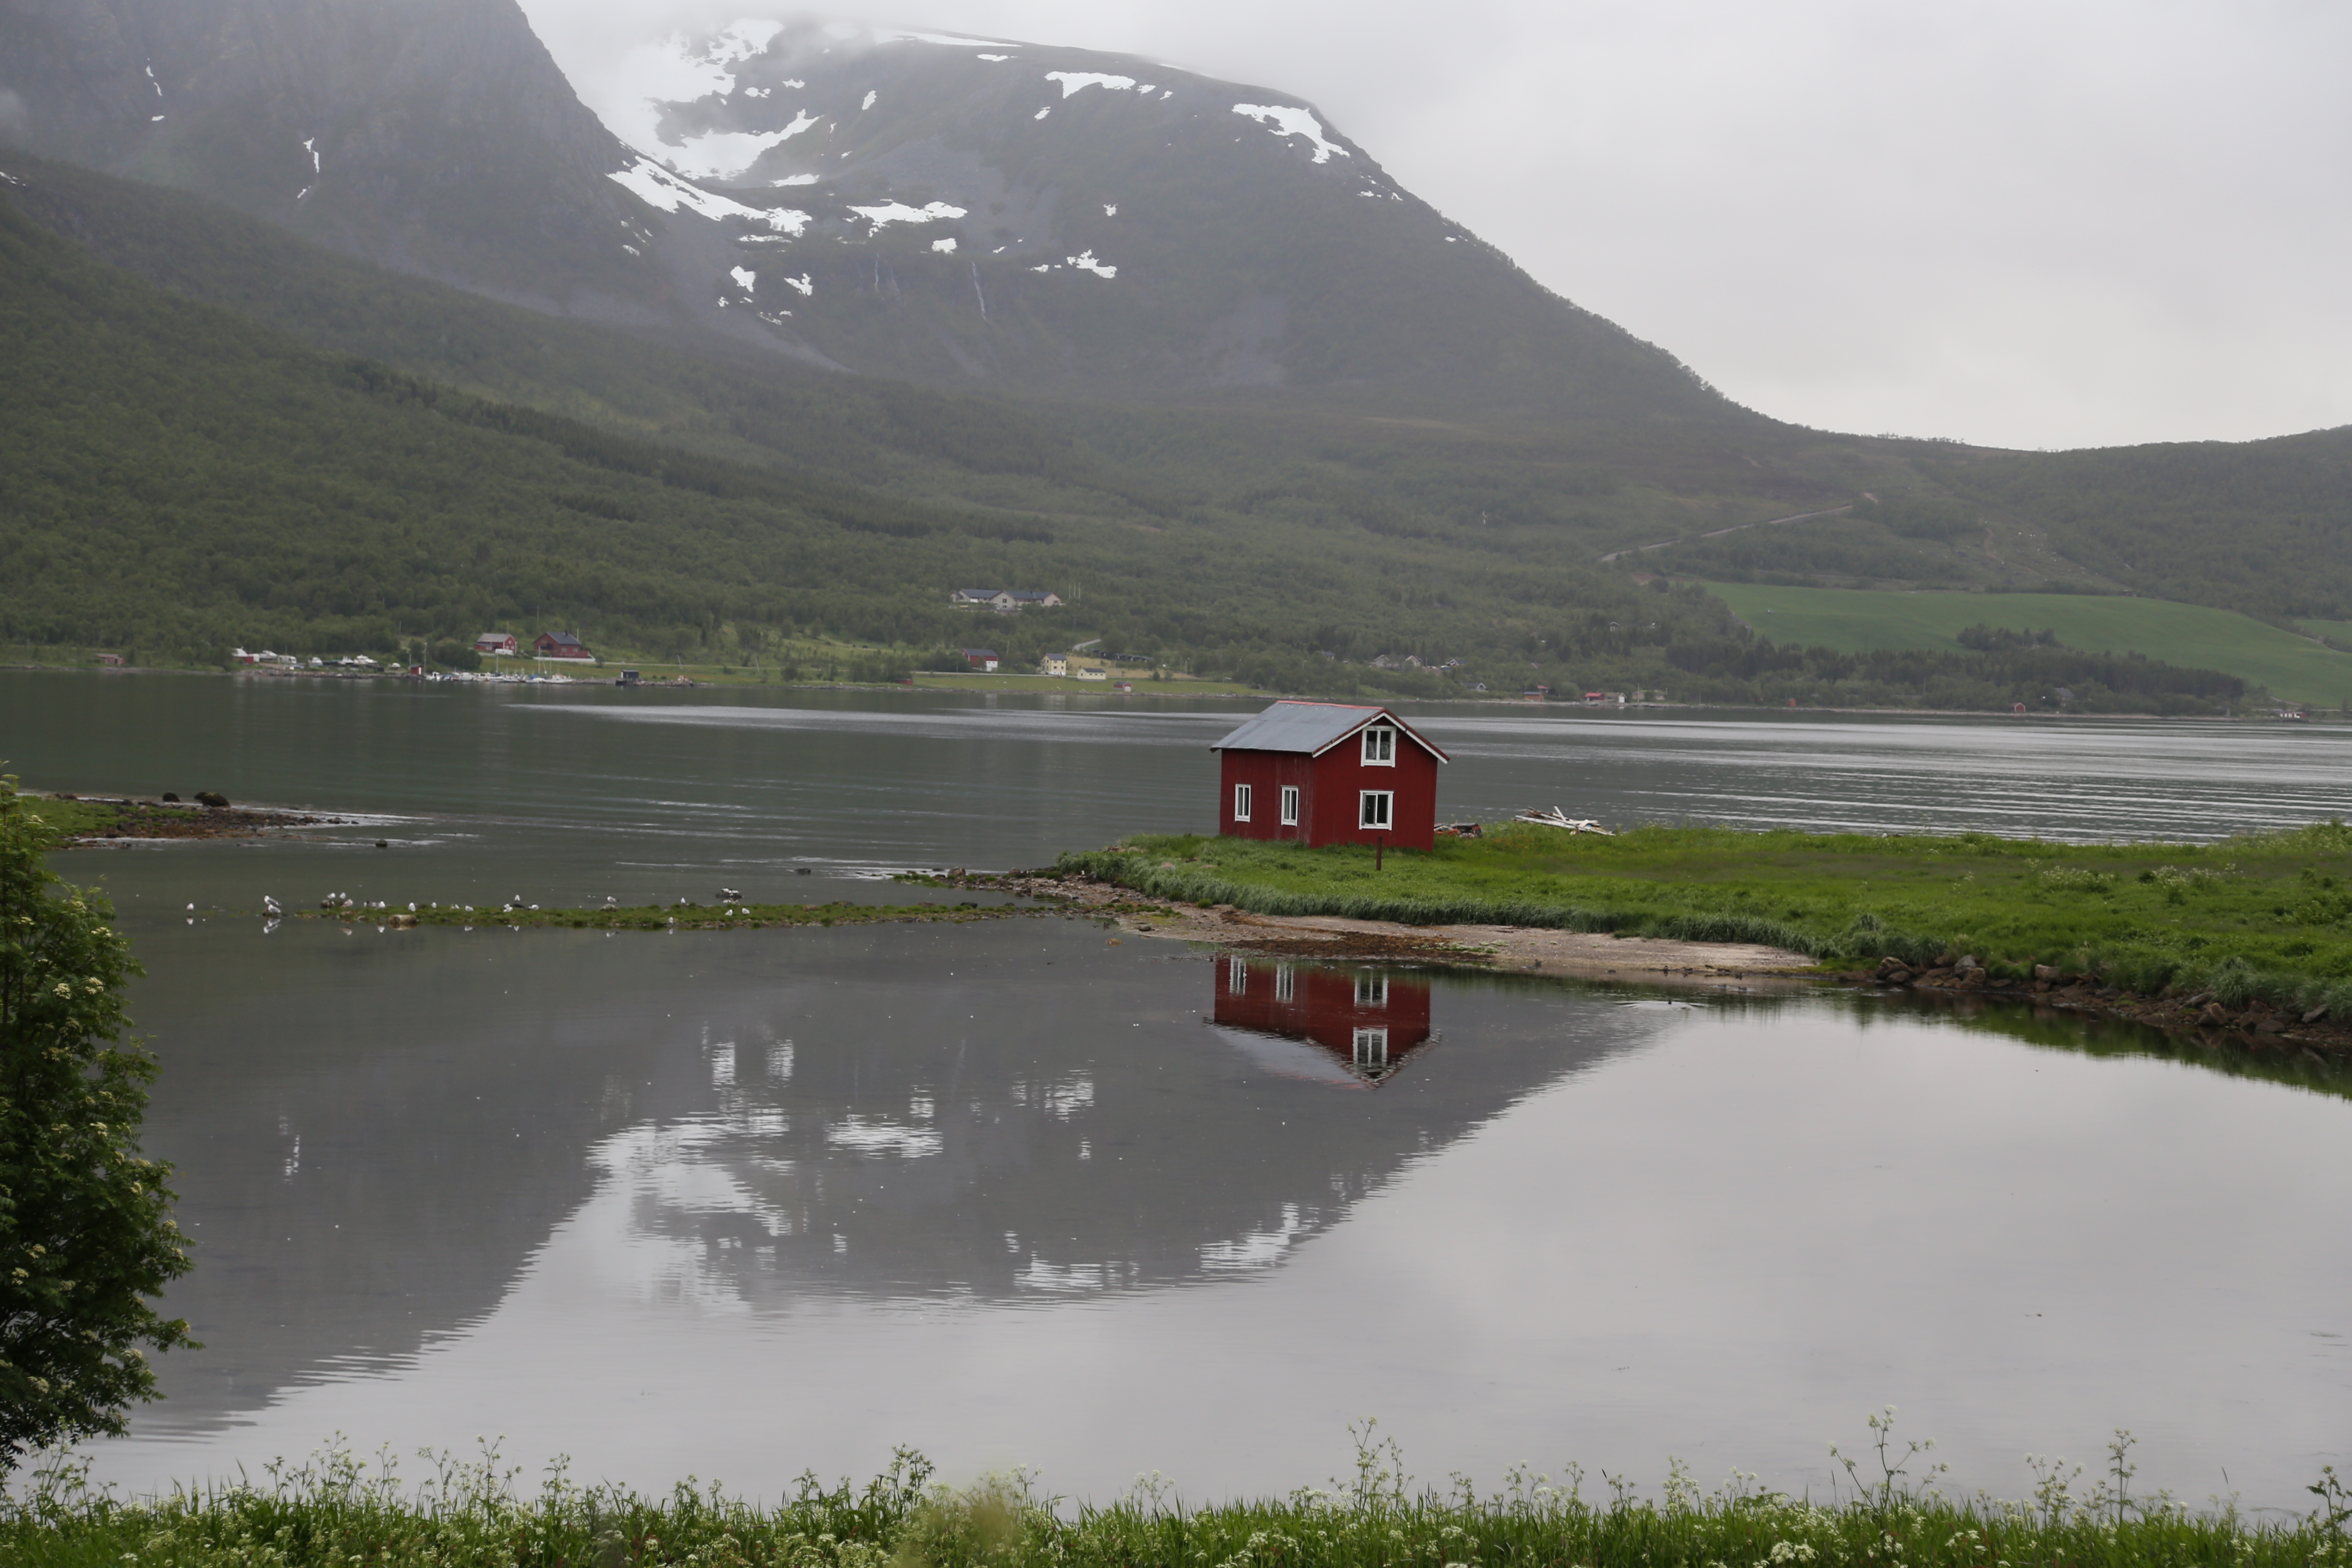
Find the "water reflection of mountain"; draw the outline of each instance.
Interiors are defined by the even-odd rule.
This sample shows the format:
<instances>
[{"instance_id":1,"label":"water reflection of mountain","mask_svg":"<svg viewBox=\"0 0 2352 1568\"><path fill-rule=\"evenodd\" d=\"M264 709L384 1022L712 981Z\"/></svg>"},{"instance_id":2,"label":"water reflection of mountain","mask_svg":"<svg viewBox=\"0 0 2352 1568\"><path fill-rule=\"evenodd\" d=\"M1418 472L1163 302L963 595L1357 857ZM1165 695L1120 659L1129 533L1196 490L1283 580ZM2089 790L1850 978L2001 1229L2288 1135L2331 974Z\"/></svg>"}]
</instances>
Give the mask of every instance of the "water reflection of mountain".
<instances>
[{"instance_id":1,"label":"water reflection of mountain","mask_svg":"<svg viewBox=\"0 0 2352 1568\"><path fill-rule=\"evenodd\" d=\"M1424 977L1371 967L1316 964L1223 953L1215 960L1213 1024L1217 1033L1252 1061L1280 1076L1355 1089L1377 1088L1401 1068L1408 1057L1433 1039L1431 983Z\"/></svg>"},{"instance_id":2,"label":"water reflection of mountain","mask_svg":"<svg viewBox=\"0 0 2352 1568\"><path fill-rule=\"evenodd\" d=\"M1011 965L981 981L995 1016L973 1010L940 1026L874 1031L849 994L836 1009L820 996L777 1033L712 1048L719 1109L685 1129L631 1128L601 1146L599 1160L635 1193L635 1224L677 1241L664 1267L693 1275L645 1285L706 1295L722 1281L754 1300L779 1303L813 1293L1002 1299L1226 1280L1274 1263L1418 1158L1444 1148L1525 1094L1651 1032L1666 1016L1631 1014L1587 994L1363 970L1197 955L1123 965L1076 985L1049 984ZM1429 1041L1436 1010L1446 1017L1445 1050L1412 1074L1395 1069ZM1332 1082L1384 1092L1333 1096Z\"/></svg>"},{"instance_id":3,"label":"water reflection of mountain","mask_svg":"<svg viewBox=\"0 0 2352 1568\"><path fill-rule=\"evenodd\" d=\"M232 932L142 947L154 972L138 1010L164 1058L149 1146L181 1164L182 1219L199 1244L199 1269L170 1297L209 1348L166 1363L170 1426L215 1420L292 1384L394 1364L489 1311L567 1215L626 1213L627 1236L587 1237L648 1302L724 1294L773 1310L813 1296L999 1300L1234 1279L1271 1265L1420 1157L1444 1147L1529 1091L1643 1037L1668 1019L1563 989L1245 961L1236 995L1234 963L1150 943L1111 949L1083 921L664 937L298 931L257 960ZM1381 1092L1341 1094L1234 1041L1318 1051L1332 1076ZM1356 1060L1358 1029L1388 1028L1385 1062ZM628 1205L581 1206L598 1183L617 1184Z\"/></svg>"}]
</instances>

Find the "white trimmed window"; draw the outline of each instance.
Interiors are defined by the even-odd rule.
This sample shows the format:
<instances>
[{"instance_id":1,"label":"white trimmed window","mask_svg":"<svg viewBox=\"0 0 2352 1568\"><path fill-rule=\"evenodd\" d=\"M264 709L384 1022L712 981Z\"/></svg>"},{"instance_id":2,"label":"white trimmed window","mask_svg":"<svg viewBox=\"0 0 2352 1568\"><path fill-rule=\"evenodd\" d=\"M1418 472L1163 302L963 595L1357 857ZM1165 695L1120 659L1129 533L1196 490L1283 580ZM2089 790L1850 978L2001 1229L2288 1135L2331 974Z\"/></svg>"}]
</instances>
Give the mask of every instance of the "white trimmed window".
<instances>
[{"instance_id":1,"label":"white trimmed window","mask_svg":"<svg viewBox=\"0 0 2352 1568\"><path fill-rule=\"evenodd\" d=\"M1364 829L1387 830L1391 826L1393 791L1362 791L1360 796L1360 827Z\"/></svg>"},{"instance_id":2,"label":"white trimmed window","mask_svg":"<svg viewBox=\"0 0 2352 1568\"><path fill-rule=\"evenodd\" d=\"M1229 994L1239 996L1246 994L1249 976L1245 961L1236 958L1229 961L1228 978Z\"/></svg>"},{"instance_id":3,"label":"white trimmed window","mask_svg":"<svg viewBox=\"0 0 2352 1568\"><path fill-rule=\"evenodd\" d=\"M1389 1032L1385 1027L1356 1028L1353 1032L1353 1060L1358 1067L1379 1068L1387 1065Z\"/></svg>"},{"instance_id":4,"label":"white trimmed window","mask_svg":"<svg viewBox=\"0 0 2352 1568\"><path fill-rule=\"evenodd\" d=\"M1286 826L1297 826L1300 819L1301 791L1297 786L1282 786L1279 798L1280 824Z\"/></svg>"},{"instance_id":5,"label":"white trimmed window","mask_svg":"<svg viewBox=\"0 0 2352 1568\"><path fill-rule=\"evenodd\" d=\"M1234 786L1233 817L1235 822L1246 822L1250 820L1252 805L1252 785L1245 784L1239 784Z\"/></svg>"},{"instance_id":6,"label":"white trimmed window","mask_svg":"<svg viewBox=\"0 0 2352 1568\"><path fill-rule=\"evenodd\" d=\"M1295 1000L1295 974L1293 967L1287 964L1278 964L1276 969L1275 981L1275 999L1279 1003L1289 1003Z\"/></svg>"},{"instance_id":7,"label":"white trimmed window","mask_svg":"<svg viewBox=\"0 0 2352 1568\"><path fill-rule=\"evenodd\" d=\"M1360 973L1355 978L1355 1004L1360 1007L1386 1007L1388 1001L1388 977L1385 973Z\"/></svg>"},{"instance_id":8,"label":"white trimmed window","mask_svg":"<svg viewBox=\"0 0 2352 1568\"><path fill-rule=\"evenodd\" d=\"M1376 726L1363 731L1361 738L1361 761L1366 765L1394 765L1397 731L1388 726Z\"/></svg>"}]
</instances>

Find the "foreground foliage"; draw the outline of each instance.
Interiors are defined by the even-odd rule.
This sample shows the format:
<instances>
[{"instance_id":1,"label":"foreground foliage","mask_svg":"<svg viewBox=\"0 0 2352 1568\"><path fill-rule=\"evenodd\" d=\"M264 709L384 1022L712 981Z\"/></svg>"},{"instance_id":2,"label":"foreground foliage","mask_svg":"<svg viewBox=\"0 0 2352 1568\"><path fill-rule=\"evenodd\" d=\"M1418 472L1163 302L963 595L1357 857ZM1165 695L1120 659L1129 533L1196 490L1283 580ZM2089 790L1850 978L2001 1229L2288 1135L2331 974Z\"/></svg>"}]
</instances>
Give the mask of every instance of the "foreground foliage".
<instances>
[{"instance_id":1,"label":"foreground foliage","mask_svg":"<svg viewBox=\"0 0 2352 1568\"><path fill-rule=\"evenodd\" d=\"M63 885L43 859L58 836L19 795L13 778L0 780L0 1476L26 1452L51 1442L124 1430L127 1405L155 1397L155 1378L142 1350L189 1344L186 1323L162 1319L149 1300L190 1266L170 1215L169 1168L141 1157L138 1137L154 1064L143 1051L117 1043L125 1023L122 992L137 970L101 897Z\"/></svg>"},{"instance_id":2,"label":"foreground foliage","mask_svg":"<svg viewBox=\"0 0 2352 1568\"><path fill-rule=\"evenodd\" d=\"M1432 853L1391 853L1379 871L1371 851L1192 836L1137 837L1110 850L1062 856L1062 873L1092 875L1153 897L1281 915L1335 915L1419 924L1492 923L1777 946L1832 962L1896 957L1916 965L1972 954L1996 977L2024 980L2039 963L2151 994L2168 987L2210 991L2231 1007L2251 998L2352 1017L2352 827L2336 820L2290 832L2248 835L2213 844L2072 845L1979 834L1885 836L1645 826L1608 838L1507 824L1477 839L1442 839Z\"/></svg>"},{"instance_id":3,"label":"foreground foliage","mask_svg":"<svg viewBox=\"0 0 2352 1568\"><path fill-rule=\"evenodd\" d=\"M268 1468L268 1482L135 1503L87 1488L83 1468L54 1466L0 1518L0 1550L25 1568L141 1564L148 1568L559 1568L688 1564L718 1568L1462 1568L1482 1564L1742 1565L2126 1563L2328 1566L2352 1561L2352 1506L2331 1468L2312 1489L2321 1505L2307 1517L2250 1521L2231 1505L2198 1514L2166 1495L2133 1497L2128 1433L2110 1445L2107 1474L2081 1491L2082 1468L2034 1460L2038 1484L2032 1502L1948 1499L1925 1483L1942 1470L1921 1460L1932 1443L1890 1447L1891 1412L1872 1418L1874 1452L1844 1463L1847 1484L1825 1503L1764 1490L1742 1473L1706 1493L1678 1461L1654 1500L1619 1477L1603 1477L1608 1501L1586 1498L1576 1466L1562 1482L1515 1468L1503 1490L1483 1497L1459 1475L1447 1493L1414 1488L1391 1445L1373 1446L1361 1427L1356 1476L1274 1500L1186 1507L1156 1474L1106 1506L1040 1497L1024 1472L959 1491L929 1485L930 1465L909 1449L864 1488L803 1476L785 1501L763 1508L688 1483L658 1499L608 1486L580 1488L556 1467L535 1496L520 1495L493 1449L470 1464L431 1454L435 1476L411 1491L386 1458L372 1472L341 1451Z\"/></svg>"}]
</instances>

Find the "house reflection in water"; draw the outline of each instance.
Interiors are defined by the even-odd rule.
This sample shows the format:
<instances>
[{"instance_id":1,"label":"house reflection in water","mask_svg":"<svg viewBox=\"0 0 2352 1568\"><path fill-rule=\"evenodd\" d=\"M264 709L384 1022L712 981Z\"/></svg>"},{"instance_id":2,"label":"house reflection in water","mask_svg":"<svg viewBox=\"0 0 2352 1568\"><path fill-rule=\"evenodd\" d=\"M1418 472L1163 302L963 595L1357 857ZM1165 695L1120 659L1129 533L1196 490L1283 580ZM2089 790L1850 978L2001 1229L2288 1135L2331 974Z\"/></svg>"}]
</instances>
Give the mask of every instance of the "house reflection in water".
<instances>
[{"instance_id":1,"label":"house reflection in water","mask_svg":"<svg viewBox=\"0 0 2352 1568\"><path fill-rule=\"evenodd\" d=\"M1426 980L1392 974L1380 969L1292 962L1229 952L1214 959L1215 997L1212 1024L1218 1033L1256 1064L1280 1075L1353 1088L1375 1088L1399 1069L1406 1058L1431 1040L1431 987Z\"/></svg>"}]
</instances>

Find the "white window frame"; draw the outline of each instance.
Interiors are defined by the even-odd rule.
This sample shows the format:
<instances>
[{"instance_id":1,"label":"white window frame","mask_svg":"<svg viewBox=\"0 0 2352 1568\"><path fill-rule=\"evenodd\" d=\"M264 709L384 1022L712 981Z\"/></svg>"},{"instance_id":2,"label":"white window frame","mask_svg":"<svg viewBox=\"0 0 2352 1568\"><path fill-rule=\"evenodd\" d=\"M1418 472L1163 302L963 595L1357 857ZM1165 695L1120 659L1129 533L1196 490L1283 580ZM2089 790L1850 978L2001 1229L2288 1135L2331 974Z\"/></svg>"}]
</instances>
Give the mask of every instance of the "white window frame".
<instances>
[{"instance_id":1,"label":"white window frame","mask_svg":"<svg viewBox=\"0 0 2352 1568\"><path fill-rule=\"evenodd\" d=\"M1288 785L1281 787L1279 797L1279 820L1281 826L1297 826L1300 820L1301 793L1299 786Z\"/></svg>"},{"instance_id":2,"label":"white window frame","mask_svg":"<svg viewBox=\"0 0 2352 1568\"><path fill-rule=\"evenodd\" d=\"M1228 961L1228 994L1235 996L1245 995L1247 992L1249 973L1246 962L1235 956Z\"/></svg>"},{"instance_id":3,"label":"white window frame","mask_svg":"<svg viewBox=\"0 0 2352 1568\"><path fill-rule=\"evenodd\" d=\"M1359 1007L1372 1007L1386 1008L1389 997L1388 977L1384 973L1371 972L1360 972L1355 977L1355 1005Z\"/></svg>"},{"instance_id":4,"label":"white window frame","mask_svg":"<svg viewBox=\"0 0 2352 1568\"><path fill-rule=\"evenodd\" d=\"M1366 790L1360 792L1359 826L1360 830L1376 831L1393 831L1393 791L1379 791ZM1372 804L1380 802L1376 819Z\"/></svg>"},{"instance_id":5,"label":"white window frame","mask_svg":"<svg viewBox=\"0 0 2352 1568\"><path fill-rule=\"evenodd\" d=\"M1234 804L1233 819L1238 823L1247 822L1251 819L1252 799L1252 785L1244 783L1234 785Z\"/></svg>"},{"instance_id":6,"label":"white window frame","mask_svg":"<svg viewBox=\"0 0 2352 1568\"><path fill-rule=\"evenodd\" d=\"M1360 755L1362 764L1368 766L1394 766L1398 731L1393 726L1376 724L1367 728L1361 732Z\"/></svg>"},{"instance_id":7,"label":"white window frame","mask_svg":"<svg viewBox=\"0 0 2352 1568\"><path fill-rule=\"evenodd\" d=\"M1276 964L1275 978L1275 1000L1278 1003L1292 1003L1295 999L1295 968L1288 964Z\"/></svg>"},{"instance_id":8,"label":"white window frame","mask_svg":"<svg viewBox=\"0 0 2352 1568\"><path fill-rule=\"evenodd\" d=\"M1355 1066L1365 1068L1384 1068L1388 1061L1389 1030L1383 1026L1355 1028L1352 1037L1352 1056Z\"/></svg>"}]
</instances>

